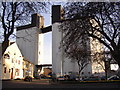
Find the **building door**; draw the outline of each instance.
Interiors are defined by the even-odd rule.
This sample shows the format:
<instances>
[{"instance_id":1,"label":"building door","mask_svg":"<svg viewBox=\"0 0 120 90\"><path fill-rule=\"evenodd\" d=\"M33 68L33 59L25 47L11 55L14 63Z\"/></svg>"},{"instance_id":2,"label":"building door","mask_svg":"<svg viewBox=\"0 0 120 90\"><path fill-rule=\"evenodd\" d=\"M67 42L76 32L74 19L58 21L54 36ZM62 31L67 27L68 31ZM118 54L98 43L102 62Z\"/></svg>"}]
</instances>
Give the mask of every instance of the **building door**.
<instances>
[{"instance_id":1,"label":"building door","mask_svg":"<svg viewBox=\"0 0 120 90\"><path fill-rule=\"evenodd\" d=\"M11 68L11 79L13 79L13 68Z\"/></svg>"}]
</instances>

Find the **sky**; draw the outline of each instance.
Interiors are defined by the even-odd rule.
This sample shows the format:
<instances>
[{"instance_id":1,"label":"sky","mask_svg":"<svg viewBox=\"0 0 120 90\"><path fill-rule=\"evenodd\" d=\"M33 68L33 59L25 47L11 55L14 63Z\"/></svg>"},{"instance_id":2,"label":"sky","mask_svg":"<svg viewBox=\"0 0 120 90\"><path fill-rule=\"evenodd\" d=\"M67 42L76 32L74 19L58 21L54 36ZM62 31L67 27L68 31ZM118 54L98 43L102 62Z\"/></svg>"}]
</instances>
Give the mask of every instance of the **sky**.
<instances>
[{"instance_id":1,"label":"sky","mask_svg":"<svg viewBox=\"0 0 120 90\"><path fill-rule=\"evenodd\" d=\"M47 32L49 33L44 34L44 40L43 40L44 42L43 47L44 45L43 50L43 61L44 59L43 64L52 64L52 32ZM50 5L48 13L41 13L41 14L44 18L44 23L45 27L52 25L51 24L51 14L52 16L51 11L51 9L52 5L51 7ZM64 5L63 2L57 2L53 4L56 5L61 5L59 4Z\"/></svg>"},{"instance_id":2,"label":"sky","mask_svg":"<svg viewBox=\"0 0 120 90\"><path fill-rule=\"evenodd\" d=\"M43 61L44 59L43 64L52 64L52 32L47 32L49 33L45 33L44 35L44 39L43 42L44 40L43 47Z\"/></svg>"},{"instance_id":3,"label":"sky","mask_svg":"<svg viewBox=\"0 0 120 90\"><path fill-rule=\"evenodd\" d=\"M52 64L52 32L47 32L49 33L46 33L42 36L44 37L43 44L43 60L42 64ZM46 13L41 13L41 14L44 18L44 26L46 27L51 25L51 5L49 8L50 10Z\"/></svg>"}]
</instances>

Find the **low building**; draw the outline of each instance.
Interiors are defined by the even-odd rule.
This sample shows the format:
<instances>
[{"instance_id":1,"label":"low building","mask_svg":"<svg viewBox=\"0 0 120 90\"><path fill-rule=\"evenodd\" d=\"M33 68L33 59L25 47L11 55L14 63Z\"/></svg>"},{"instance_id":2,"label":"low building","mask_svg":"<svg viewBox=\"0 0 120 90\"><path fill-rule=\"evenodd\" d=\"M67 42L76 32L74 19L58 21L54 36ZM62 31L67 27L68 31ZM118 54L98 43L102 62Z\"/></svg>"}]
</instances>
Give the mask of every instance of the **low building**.
<instances>
[{"instance_id":1,"label":"low building","mask_svg":"<svg viewBox=\"0 0 120 90\"><path fill-rule=\"evenodd\" d=\"M44 64L42 65L36 65L37 69L37 75L35 76L40 76L41 74L47 76L48 76L49 73L52 73L52 65L50 64Z\"/></svg>"},{"instance_id":2,"label":"low building","mask_svg":"<svg viewBox=\"0 0 120 90\"><path fill-rule=\"evenodd\" d=\"M2 57L2 79L15 79L19 78L22 79L23 77L23 71L22 67L23 57L16 43L14 42L10 43L9 41L9 45L4 53Z\"/></svg>"},{"instance_id":3,"label":"low building","mask_svg":"<svg viewBox=\"0 0 120 90\"><path fill-rule=\"evenodd\" d=\"M34 75L34 64L27 60L23 59L23 78L25 78L27 76L32 76L30 77L34 78L33 75L34 77L33 73Z\"/></svg>"}]
</instances>

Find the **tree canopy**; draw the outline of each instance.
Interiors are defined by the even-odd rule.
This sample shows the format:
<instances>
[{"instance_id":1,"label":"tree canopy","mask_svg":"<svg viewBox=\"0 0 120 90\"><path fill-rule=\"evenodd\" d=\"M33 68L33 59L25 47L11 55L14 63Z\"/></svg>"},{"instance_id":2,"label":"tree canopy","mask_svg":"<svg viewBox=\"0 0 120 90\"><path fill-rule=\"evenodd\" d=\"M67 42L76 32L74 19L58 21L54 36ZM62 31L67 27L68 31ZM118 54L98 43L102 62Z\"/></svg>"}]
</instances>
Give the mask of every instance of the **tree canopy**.
<instances>
[{"instance_id":1,"label":"tree canopy","mask_svg":"<svg viewBox=\"0 0 120 90\"><path fill-rule=\"evenodd\" d=\"M81 39L81 36L85 34L94 39L96 39L106 47L111 53L112 57L116 60L120 67L120 55L119 57L120 49L120 11L120 2L90 2L86 3L78 2L73 2L71 3L67 3L65 7L64 6L65 14L65 22L62 23L61 28L64 34L65 34L63 40L63 47L66 48L65 51L65 53L73 46Z\"/></svg>"},{"instance_id":2,"label":"tree canopy","mask_svg":"<svg viewBox=\"0 0 120 90\"><path fill-rule=\"evenodd\" d=\"M42 11L46 12L47 5L49 5L49 3L41 2L1 2L0 5L1 3L1 7L0 11L1 10L0 14L1 20L1 24L2 28L1 26L2 30L1 28L2 31L0 32L4 33L2 35L4 36L0 38L3 38L3 47L4 45L5 47L5 43L8 42L8 41L10 37L14 32L15 31L15 27L20 25L24 25L29 23L31 14L35 13L39 13L39 15ZM3 53L5 49L4 50L4 46L3 49Z\"/></svg>"}]
</instances>

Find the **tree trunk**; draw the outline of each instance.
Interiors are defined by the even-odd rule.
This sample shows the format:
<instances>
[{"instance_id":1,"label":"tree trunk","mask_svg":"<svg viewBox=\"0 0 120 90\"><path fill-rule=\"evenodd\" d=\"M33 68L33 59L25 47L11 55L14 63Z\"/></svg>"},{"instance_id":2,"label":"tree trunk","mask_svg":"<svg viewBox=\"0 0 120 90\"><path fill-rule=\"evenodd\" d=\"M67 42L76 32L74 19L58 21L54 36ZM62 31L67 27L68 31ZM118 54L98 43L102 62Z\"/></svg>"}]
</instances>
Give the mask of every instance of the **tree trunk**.
<instances>
[{"instance_id":1,"label":"tree trunk","mask_svg":"<svg viewBox=\"0 0 120 90\"><path fill-rule=\"evenodd\" d=\"M120 51L118 50L111 52L112 56L118 64L120 68Z\"/></svg>"},{"instance_id":2,"label":"tree trunk","mask_svg":"<svg viewBox=\"0 0 120 90\"><path fill-rule=\"evenodd\" d=\"M108 73L106 69L105 71L105 77L106 81L108 77Z\"/></svg>"},{"instance_id":3,"label":"tree trunk","mask_svg":"<svg viewBox=\"0 0 120 90\"><path fill-rule=\"evenodd\" d=\"M7 39L5 39L2 44L2 56L9 45L9 40Z\"/></svg>"},{"instance_id":4,"label":"tree trunk","mask_svg":"<svg viewBox=\"0 0 120 90\"><path fill-rule=\"evenodd\" d=\"M79 68L79 74L78 79L80 82L80 72L81 72Z\"/></svg>"},{"instance_id":5,"label":"tree trunk","mask_svg":"<svg viewBox=\"0 0 120 90\"><path fill-rule=\"evenodd\" d=\"M105 76L107 81L108 75L109 70L110 72L110 61L105 61Z\"/></svg>"}]
</instances>

